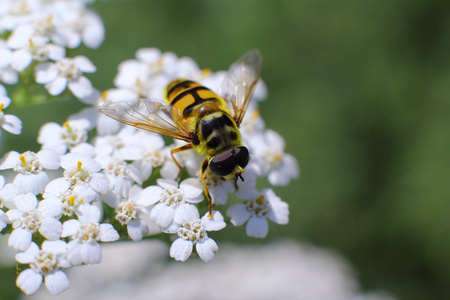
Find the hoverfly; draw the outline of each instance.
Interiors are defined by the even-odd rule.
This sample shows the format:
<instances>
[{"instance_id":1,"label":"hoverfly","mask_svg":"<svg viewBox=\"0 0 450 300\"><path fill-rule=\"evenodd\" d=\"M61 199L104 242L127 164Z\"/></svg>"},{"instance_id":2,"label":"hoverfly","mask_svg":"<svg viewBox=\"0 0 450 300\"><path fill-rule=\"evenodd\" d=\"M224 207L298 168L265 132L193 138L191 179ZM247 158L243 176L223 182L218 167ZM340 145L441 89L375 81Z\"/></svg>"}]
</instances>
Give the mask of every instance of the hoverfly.
<instances>
[{"instance_id":1,"label":"hoverfly","mask_svg":"<svg viewBox=\"0 0 450 300\"><path fill-rule=\"evenodd\" d=\"M143 99L127 102L105 102L100 107L101 111L113 119L132 126L164 135L187 142L187 143L171 150L172 158L180 170L178 178L181 174L182 167L175 157L175 153L187 150L194 149L201 155L206 157L200 168L201 179L204 191L209 202L209 211L212 216L212 200L205 179L208 168L217 176L227 179L243 180L241 175L249 160L249 152L242 142L241 135L238 128L241 123L252 96L252 93L261 73L262 63L262 56L258 50L253 50L246 54L230 67L222 84L221 97L209 89L195 82L185 79L177 79L169 83L165 91L165 102Z\"/></svg>"}]
</instances>

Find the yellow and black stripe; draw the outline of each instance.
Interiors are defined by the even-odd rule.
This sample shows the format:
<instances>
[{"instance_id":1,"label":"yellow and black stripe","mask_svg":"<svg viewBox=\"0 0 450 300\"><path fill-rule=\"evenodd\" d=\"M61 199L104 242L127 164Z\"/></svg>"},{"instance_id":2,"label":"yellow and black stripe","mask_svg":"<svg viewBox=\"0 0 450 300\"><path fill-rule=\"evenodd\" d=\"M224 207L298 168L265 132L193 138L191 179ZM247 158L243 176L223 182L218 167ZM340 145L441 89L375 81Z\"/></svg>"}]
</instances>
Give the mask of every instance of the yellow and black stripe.
<instances>
[{"instance_id":1,"label":"yellow and black stripe","mask_svg":"<svg viewBox=\"0 0 450 300\"><path fill-rule=\"evenodd\" d=\"M170 83L166 90L166 101L171 105L174 118L178 117L183 120L174 120L183 123L187 123L190 127L190 132L195 133L195 141L194 146L199 154L211 157L228 150L242 145L240 134L236 123L230 114L225 100L209 89L195 82L188 80L175 80Z\"/></svg>"}]
</instances>

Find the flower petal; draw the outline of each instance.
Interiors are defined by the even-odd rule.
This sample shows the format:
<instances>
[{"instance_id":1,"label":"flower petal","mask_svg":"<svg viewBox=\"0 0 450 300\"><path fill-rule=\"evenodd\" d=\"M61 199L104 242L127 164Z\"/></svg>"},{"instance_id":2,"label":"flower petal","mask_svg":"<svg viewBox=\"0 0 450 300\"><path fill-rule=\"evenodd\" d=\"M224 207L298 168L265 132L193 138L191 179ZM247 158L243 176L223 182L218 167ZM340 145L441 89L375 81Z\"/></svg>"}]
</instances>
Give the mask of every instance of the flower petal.
<instances>
[{"instance_id":1,"label":"flower petal","mask_svg":"<svg viewBox=\"0 0 450 300\"><path fill-rule=\"evenodd\" d=\"M31 243L32 235L30 231L20 228L16 228L18 229L13 230L10 235L8 239L8 246L20 251L25 251L29 247Z\"/></svg>"},{"instance_id":2,"label":"flower petal","mask_svg":"<svg viewBox=\"0 0 450 300\"><path fill-rule=\"evenodd\" d=\"M27 295L31 295L35 293L39 288L41 285L43 280L43 276L42 275L35 272L31 269L26 269L20 273L16 280L16 285Z\"/></svg>"},{"instance_id":3,"label":"flower petal","mask_svg":"<svg viewBox=\"0 0 450 300\"><path fill-rule=\"evenodd\" d=\"M105 224L99 224L100 232L99 240L103 242L109 242L118 240L120 236L111 224Z\"/></svg>"},{"instance_id":4,"label":"flower petal","mask_svg":"<svg viewBox=\"0 0 450 300\"><path fill-rule=\"evenodd\" d=\"M191 254L193 249L193 243L180 238L177 238L172 244L170 248L170 256L176 260L180 261L184 261L188 259Z\"/></svg>"},{"instance_id":5,"label":"flower petal","mask_svg":"<svg viewBox=\"0 0 450 300\"><path fill-rule=\"evenodd\" d=\"M218 245L213 239L209 238L202 242L198 242L196 245L196 250L199 256L202 260L206 262L211 260L214 256L214 255L218 250Z\"/></svg>"},{"instance_id":6,"label":"flower petal","mask_svg":"<svg viewBox=\"0 0 450 300\"><path fill-rule=\"evenodd\" d=\"M46 287L52 295L57 295L63 292L69 288L69 280L67 276L63 271L59 270L53 273L52 273L45 276L44 281Z\"/></svg>"},{"instance_id":7,"label":"flower petal","mask_svg":"<svg viewBox=\"0 0 450 300\"><path fill-rule=\"evenodd\" d=\"M235 226L240 226L242 225L250 218L251 214L247 209L245 204L241 203L233 205L227 210L227 217L228 215L231 219L230 218L231 223Z\"/></svg>"},{"instance_id":8,"label":"flower petal","mask_svg":"<svg viewBox=\"0 0 450 300\"><path fill-rule=\"evenodd\" d=\"M248 222L246 228L246 232L249 237L262 238L266 237L266 236L268 232L268 222L266 218L257 217L253 216Z\"/></svg>"}]
</instances>

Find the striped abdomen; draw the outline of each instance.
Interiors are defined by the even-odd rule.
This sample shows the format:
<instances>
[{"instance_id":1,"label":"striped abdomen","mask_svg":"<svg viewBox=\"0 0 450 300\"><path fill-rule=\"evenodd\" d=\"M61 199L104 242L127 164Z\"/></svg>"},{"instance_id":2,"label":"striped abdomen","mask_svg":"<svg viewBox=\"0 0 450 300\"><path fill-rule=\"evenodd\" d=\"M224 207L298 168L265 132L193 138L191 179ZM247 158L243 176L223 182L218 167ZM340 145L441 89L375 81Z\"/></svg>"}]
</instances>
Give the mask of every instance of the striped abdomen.
<instances>
[{"instance_id":1,"label":"striped abdomen","mask_svg":"<svg viewBox=\"0 0 450 300\"><path fill-rule=\"evenodd\" d=\"M198 144L193 143L194 147L200 155L205 155L212 157L227 150L242 146L242 142L238 128L234 120L230 114L226 102L216 94L207 88L197 83L187 80L175 80L168 85L167 90L167 102L171 104L173 108L173 115L180 119L175 122L188 123L191 133L197 137Z\"/></svg>"}]
</instances>

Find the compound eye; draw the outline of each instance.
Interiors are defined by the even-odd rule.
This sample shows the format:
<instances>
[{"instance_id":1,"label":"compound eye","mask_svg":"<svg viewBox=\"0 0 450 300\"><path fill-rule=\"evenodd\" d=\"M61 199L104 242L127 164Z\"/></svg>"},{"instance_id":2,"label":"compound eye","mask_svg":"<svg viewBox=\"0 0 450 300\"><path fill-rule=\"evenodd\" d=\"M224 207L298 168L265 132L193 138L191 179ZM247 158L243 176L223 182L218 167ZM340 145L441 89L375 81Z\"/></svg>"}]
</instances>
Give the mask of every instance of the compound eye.
<instances>
[{"instance_id":1,"label":"compound eye","mask_svg":"<svg viewBox=\"0 0 450 300\"><path fill-rule=\"evenodd\" d=\"M245 168L249 161L249 152L247 148L242 146L235 149L235 154L236 162L241 168Z\"/></svg>"},{"instance_id":2,"label":"compound eye","mask_svg":"<svg viewBox=\"0 0 450 300\"><path fill-rule=\"evenodd\" d=\"M246 166L249 160L249 153L246 147L239 147L234 149L224 152L216 156L210 161L209 166L210 170L215 174L222 177L229 175L233 172L238 165L243 168Z\"/></svg>"}]
</instances>

